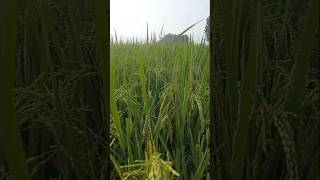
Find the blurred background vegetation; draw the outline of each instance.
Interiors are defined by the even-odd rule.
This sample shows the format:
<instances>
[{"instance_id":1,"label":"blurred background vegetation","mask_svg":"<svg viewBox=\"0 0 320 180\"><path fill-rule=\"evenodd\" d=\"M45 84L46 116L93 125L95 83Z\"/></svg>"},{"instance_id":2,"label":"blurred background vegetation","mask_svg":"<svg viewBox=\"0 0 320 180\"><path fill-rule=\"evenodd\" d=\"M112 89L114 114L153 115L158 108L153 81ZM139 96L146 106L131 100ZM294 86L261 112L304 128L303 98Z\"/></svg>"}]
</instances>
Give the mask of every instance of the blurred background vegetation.
<instances>
[{"instance_id":1,"label":"blurred background vegetation","mask_svg":"<svg viewBox=\"0 0 320 180\"><path fill-rule=\"evenodd\" d=\"M251 180L296 180L300 179L319 180L319 87L320 70L319 55L319 0L302 1L296 0L241 0L237 1L223 0L212 0L211 5L211 17L210 24L212 24L211 55L213 59L211 63L211 72L212 112L211 117L213 121L211 133L213 153L211 157L212 172L211 177L218 180L227 179L238 180L242 179Z\"/></svg>"},{"instance_id":2,"label":"blurred background vegetation","mask_svg":"<svg viewBox=\"0 0 320 180\"><path fill-rule=\"evenodd\" d=\"M10 176L14 179L28 179L24 164L27 162L31 179L40 180L62 177L64 179L105 179L109 177L107 168L108 146L108 125L105 114L109 114L107 110L104 98L107 91L102 88L102 79L106 76L98 74L106 70L100 69L99 64L107 63L107 39L109 32L107 24L107 1L71 0L62 1L58 0L16 0L12 1L6 0L1 0L1 65L1 93L9 96L1 96L1 123L2 147L0 153L0 179L6 179ZM19 133L21 134L23 146L19 146ZM12 131L17 124L19 131ZM97 62L99 55L101 61Z\"/></svg>"}]
</instances>

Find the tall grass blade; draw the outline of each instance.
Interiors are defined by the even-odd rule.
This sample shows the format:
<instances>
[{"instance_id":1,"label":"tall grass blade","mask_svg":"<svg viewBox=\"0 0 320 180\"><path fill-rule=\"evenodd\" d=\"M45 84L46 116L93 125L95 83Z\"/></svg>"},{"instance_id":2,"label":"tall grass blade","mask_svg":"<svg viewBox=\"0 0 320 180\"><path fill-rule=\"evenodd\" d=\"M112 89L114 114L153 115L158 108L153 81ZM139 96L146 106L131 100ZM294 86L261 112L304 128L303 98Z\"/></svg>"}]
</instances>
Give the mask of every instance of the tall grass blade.
<instances>
[{"instance_id":1,"label":"tall grass blade","mask_svg":"<svg viewBox=\"0 0 320 180\"><path fill-rule=\"evenodd\" d=\"M257 68L257 63L259 59L260 50L261 32L260 0L256 0L256 7L257 7L256 11L253 31L253 35L250 41L250 46L249 53L244 80L243 88L241 92L239 117L238 126L235 138L234 147L235 151L232 163L232 180L241 180L242 178L245 161L248 149L248 144L249 124L251 116L252 106L252 93L254 88Z\"/></svg>"},{"instance_id":2,"label":"tall grass blade","mask_svg":"<svg viewBox=\"0 0 320 180\"><path fill-rule=\"evenodd\" d=\"M15 72L16 50L17 21L18 5L18 1L14 0L2 0L3 10L1 6L1 8L4 12L0 18L2 26L0 37L1 42L0 43L0 82L1 86L0 91L0 133L1 141L3 144L3 151L11 173L10 175L12 179L23 180L21 179L29 180L30 178L29 172L23 145L16 116L15 114L13 96L13 89L15 82Z\"/></svg>"},{"instance_id":3,"label":"tall grass blade","mask_svg":"<svg viewBox=\"0 0 320 180\"><path fill-rule=\"evenodd\" d=\"M101 93L103 96L104 110L104 114L103 118L108 123L105 123L106 127L105 126L106 132L106 140L109 144L110 140L109 141L110 124L110 91L110 55L109 51L110 35L109 37L110 31L110 27L108 15L110 14L110 1L100 0L95 0L95 11L97 31L97 43L99 62L99 73L101 77L102 81L102 86ZM109 172L111 169L109 159L110 150L108 145L106 151L108 164L107 169L106 176L108 177L110 176Z\"/></svg>"},{"instance_id":4,"label":"tall grass blade","mask_svg":"<svg viewBox=\"0 0 320 180\"><path fill-rule=\"evenodd\" d=\"M196 25L200 23L200 22L204 20L204 19L201 20L193 24L184 30L179 34L177 35L182 36L183 35Z\"/></svg>"}]
</instances>

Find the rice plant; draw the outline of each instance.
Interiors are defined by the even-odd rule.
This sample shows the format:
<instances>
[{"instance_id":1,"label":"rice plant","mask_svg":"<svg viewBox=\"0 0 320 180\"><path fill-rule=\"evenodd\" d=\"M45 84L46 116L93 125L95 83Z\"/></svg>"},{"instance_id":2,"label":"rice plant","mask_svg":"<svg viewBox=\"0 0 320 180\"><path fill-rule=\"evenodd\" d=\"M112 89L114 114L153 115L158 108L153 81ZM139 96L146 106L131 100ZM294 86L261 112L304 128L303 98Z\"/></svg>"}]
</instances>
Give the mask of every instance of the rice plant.
<instances>
[{"instance_id":1,"label":"rice plant","mask_svg":"<svg viewBox=\"0 0 320 180\"><path fill-rule=\"evenodd\" d=\"M53 179L76 180L95 179L105 179L109 178L108 149L108 110L107 106L109 102L105 102L104 96L109 89L101 79L106 73L99 70L101 63L108 64L108 55L103 55L108 49L105 42L100 39L108 36L107 15L107 5L105 1L98 1L94 2L86 0L81 1L71 0L63 1L59 0L1 1L1 32L1 62L0 66L1 82L5 87L1 86L1 131L0 162L0 179L28 179L28 175L34 180ZM19 141L20 134L23 142Z\"/></svg>"},{"instance_id":2,"label":"rice plant","mask_svg":"<svg viewBox=\"0 0 320 180\"><path fill-rule=\"evenodd\" d=\"M29 173L24 150L22 142L21 136L14 111L13 90L15 77L14 76L15 59L16 45L16 39L17 27L16 23L17 15L17 1L1 1L0 3L1 7L0 8L1 12L0 17L0 23L5 26L0 32L0 60L1 58L0 67L0 83L2 87L0 91L0 153L4 152L3 153L8 165L12 172L11 175L13 179L30 179ZM0 161L0 167L3 165Z\"/></svg>"},{"instance_id":3,"label":"rice plant","mask_svg":"<svg viewBox=\"0 0 320 180\"><path fill-rule=\"evenodd\" d=\"M110 48L111 64L111 156L115 169L111 178L120 177L124 179L205 179L208 175L209 159L210 155L209 146L209 83L209 48L203 41L199 44L193 42L185 43L175 43L151 42L145 43L113 41Z\"/></svg>"},{"instance_id":4,"label":"rice plant","mask_svg":"<svg viewBox=\"0 0 320 180\"><path fill-rule=\"evenodd\" d=\"M319 44L319 1L296 1L242 0L238 1L214 0L212 4L211 24L213 24L212 31L211 47L213 60L211 65L212 99L212 112L213 126L212 132L213 144L213 156L211 160L212 167L211 176L215 179L249 180L284 179L296 180L301 179L320 179L315 170L319 165L319 133Z\"/></svg>"}]
</instances>

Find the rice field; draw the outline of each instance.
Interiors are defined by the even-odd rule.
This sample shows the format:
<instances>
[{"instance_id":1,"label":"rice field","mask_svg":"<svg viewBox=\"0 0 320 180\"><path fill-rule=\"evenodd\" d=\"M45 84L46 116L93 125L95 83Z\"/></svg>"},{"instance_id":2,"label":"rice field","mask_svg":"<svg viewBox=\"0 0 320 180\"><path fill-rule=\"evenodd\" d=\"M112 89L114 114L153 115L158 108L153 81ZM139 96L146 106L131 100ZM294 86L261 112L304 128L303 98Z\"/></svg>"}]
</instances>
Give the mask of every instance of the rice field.
<instances>
[{"instance_id":1,"label":"rice field","mask_svg":"<svg viewBox=\"0 0 320 180\"><path fill-rule=\"evenodd\" d=\"M210 47L205 41L182 43L157 42L154 37L147 36L147 42L130 41L126 42L110 37L107 2L103 0L64 0L0 0L0 180L34 180L143 179L158 180L183 179L247 180L319 180L319 159L320 99L319 0L302 1L298 0L245 0L233 1L211 0Z\"/></svg>"},{"instance_id":2,"label":"rice field","mask_svg":"<svg viewBox=\"0 0 320 180\"><path fill-rule=\"evenodd\" d=\"M111 118L111 158L116 168L114 175L119 175L123 178L154 179L187 179L199 179L208 177L209 159L210 155L209 144L210 131L209 126L209 47L202 42L197 44L193 42L176 44L170 43L143 43L131 42L127 43L117 42L111 42ZM160 159L156 160L149 159L156 156Z\"/></svg>"}]
</instances>

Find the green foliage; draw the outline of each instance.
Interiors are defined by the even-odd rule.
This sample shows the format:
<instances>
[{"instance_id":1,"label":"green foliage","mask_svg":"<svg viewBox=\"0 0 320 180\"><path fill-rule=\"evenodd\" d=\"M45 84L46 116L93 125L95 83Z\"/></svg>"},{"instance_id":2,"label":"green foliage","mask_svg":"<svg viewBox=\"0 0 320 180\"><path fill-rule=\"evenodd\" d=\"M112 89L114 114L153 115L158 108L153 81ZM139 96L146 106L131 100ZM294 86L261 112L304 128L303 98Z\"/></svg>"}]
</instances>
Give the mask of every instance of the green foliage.
<instances>
[{"instance_id":1,"label":"green foliage","mask_svg":"<svg viewBox=\"0 0 320 180\"><path fill-rule=\"evenodd\" d=\"M319 167L319 139L319 115L318 111L319 103L319 50L317 42L319 42L319 1L310 0L302 2L296 1L244 0L238 1L220 0L213 0L213 15L215 25L211 28L213 35L213 61L211 65L213 69L210 73L214 77L212 86L213 100L213 126L212 133L214 154L211 162L214 166L210 176L216 179L250 180L289 179L296 180L304 178L313 179L319 179L319 175L315 174L314 168Z\"/></svg>"},{"instance_id":2,"label":"green foliage","mask_svg":"<svg viewBox=\"0 0 320 180\"><path fill-rule=\"evenodd\" d=\"M0 19L0 23L3 27L0 32L0 83L1 85L0 92L0 153L4 153L4 160L6 160L8 167L10 171L10 178L15 179L24 179L29 180L30 176L27 164L23 145L19 128L17 122L16 115L14 111L13 91L15 80L15 75L14 71L15 67L16 40L17 26L16 22L17 18L18 1L14 0L10 1L5 0L0 2L0 12L1 10ZM3 164L0 160L0 166L1 170L0 173L3 173Z\"/></svg>"},{"instance_id":3,"label":"green foliage","mask_svg":"<svg viewBox=\"0 0 320 180\"><path fill-rule=\"evenodd\" d=\"M145 179L157 168L154 178L167 179L160 175L165 170L158 171L163 166L170 167L180 175L177 179L198 179L208 177L209 153L209 88L208 79L209 47L202 42L198 45L192 42L186 43L150 43L146 44L130 42L126 43L118 42L111 42L111 49L112 78L111 101L112 107L111 132L112 139L111 148L112 160L117 171L111 179L119 173L123 178L137 176L141 179ZM154 146L151 155L148 146L151 141Z\"/></svg>"},{"instance_id":4,"label":"green foliage","mask_svg":"<svg viewBox=\"0 0 320 180\"><path fill-rule=\"evenodd\" d=\"M14 123L14 118L10 118L12 125L18 125L21 134L31 179L40 180L53 178L82 180L87 179L107 179L108 175L108 128L107 114L110 114L107 107L109 100L106 95L109 90L105 78L109 78L107 62L108 56L106 39L109 28L105 25L107 18L106 1L97 1L96 4L92 1L85 0L81 1L69 0L64 1L52 0L18 0L17 17L16 22L13 16L15 12L8 9L6 17L10 16L12 19L6 21L11 24L17 22L17 35L10 25L5 35L9 44L1 41L1 48L6 48L11 55L9 60L4 62L1 54L1 83L4 84L2 80L10 81L6 93L2 93L2 85L1 86L1 96L6 95L7 101L2 101L7 109L1 108L1 116L3 115L2 110L15 115L18 123ZM6 145L1 147L11 148L11 153L14 153L14 164L9 157L1 155L0 164L0 178L7 179L9 174L13 176L17 173L24 178L15 179L28 179L23 167L22 159L20 154L23 149L18 147L18 139L8 140L9 136L5 136L5 142L14 142L15 149ZM18 133L18 130L7 130L11 133ZM13 166L20 166L20 169L14 170Z\"/></svg>"}]
</instances>

